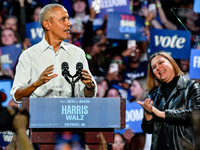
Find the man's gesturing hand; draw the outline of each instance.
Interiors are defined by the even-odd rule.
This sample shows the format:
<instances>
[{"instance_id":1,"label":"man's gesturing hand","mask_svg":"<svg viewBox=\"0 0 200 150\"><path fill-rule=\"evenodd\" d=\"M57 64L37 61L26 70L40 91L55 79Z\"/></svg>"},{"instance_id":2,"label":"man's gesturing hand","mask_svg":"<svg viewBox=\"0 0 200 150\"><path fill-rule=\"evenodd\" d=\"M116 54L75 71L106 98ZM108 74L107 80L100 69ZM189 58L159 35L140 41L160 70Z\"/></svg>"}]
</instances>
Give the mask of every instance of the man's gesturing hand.
<instances>
[{"instance_id":1,"label":"man's gesturing hand","mask_svg":"<svg viewBox=\"0 0 200 150\"><path fill-rule=\"evenodd\" d=\"M57 74L52 74L54 69L54 65L50 65L52 66L47 67L42 73L39 78L34 84L34 86L38 87L46 83L52 79L53 78L57 77L59 75Z\"/></svg>"}]
</instances>

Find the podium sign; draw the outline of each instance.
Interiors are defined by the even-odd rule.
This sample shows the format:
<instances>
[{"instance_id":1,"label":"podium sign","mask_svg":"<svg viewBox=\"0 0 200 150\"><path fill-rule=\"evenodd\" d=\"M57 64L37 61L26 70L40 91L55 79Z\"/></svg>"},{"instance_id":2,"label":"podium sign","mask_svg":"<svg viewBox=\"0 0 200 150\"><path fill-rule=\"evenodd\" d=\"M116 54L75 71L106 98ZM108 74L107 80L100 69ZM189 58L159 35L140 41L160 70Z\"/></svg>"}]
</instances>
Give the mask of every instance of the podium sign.
<instances>
[{"instance_id":1,"label":"podium sign","mask_svg":"<svg viewBox=\"0 0 200 150\"><path fill-rule=\"evenodd\" d=\"M29 107L30 105L30 122L29 127L32 128L120 128L120 98L30 98Z\"/></svg>"}]
</instances>

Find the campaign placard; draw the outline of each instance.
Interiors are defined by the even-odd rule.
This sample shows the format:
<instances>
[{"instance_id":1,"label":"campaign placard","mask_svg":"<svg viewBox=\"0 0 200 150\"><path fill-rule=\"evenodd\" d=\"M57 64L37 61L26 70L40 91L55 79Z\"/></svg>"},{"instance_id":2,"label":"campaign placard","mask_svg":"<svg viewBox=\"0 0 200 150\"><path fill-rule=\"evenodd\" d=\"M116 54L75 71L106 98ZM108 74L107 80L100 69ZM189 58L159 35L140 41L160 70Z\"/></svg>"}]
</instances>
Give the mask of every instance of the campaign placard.
<instances>
[{"instance_id":1,"label":"campaign placard","mask_svg":"<svg viewBox=\"0 0 200 150\"><path fill-rule=\"evenodd\" d=\"M190 58L190 62L189 73L189 77L192 79L200 79L200 50L195 49L191 49Z\"/></svg>"},{"instance_id":2,"label":"campaign placard","mask_svg":"<svg viewBox=\"0 0 200 150\"><path fill-rule=\"evenodd\" d=\"M120 128L120 98L65 98L30 98L30 113L31 115L29 128L33 128Z\"/></svg>"},{"instance_id":3,"label":"campaign placard","mask_svg":"<svg viewBox=\"0 0 200 150\"><path fill-rule=\"evenodd\" d=\"M27 23L26 26L26 37L29 38L32 45L36 44L41 41L44 35L44 31L43 31L42 27L39 22L30 22L32 23Z\"/></svg>"},{"instance_id":4,"label":"campaign placard","mask_svg":"<svg viewBox=\"0 0 200 150\"><path fill-rule=\"evenodd\" d=\"M190 48L191 44L190 35L187 31L183 30L176 30L158 29L150 29L150 34L151 32L150 39L150 55L151 55L156 52L160 51L164 51L168 53L175 59L189 59L190 53Z\"/></svg>"},{"instance_id":5,"label":"campaign placard","mask_svg":"<svg viewBox=\"0 0 200 150\"><path fill-rule=\"evenodd\" d=\"M193 9L195 12L200 13L200 6L199 8L200 4L200 1L198 0L194 0L194 4Z\"/></svg>"},{"instance_id":6,"label":"campaign placard","mask_svg":"<svg viewBox=\"0 0 200 150\"><path fill-rule=\"evenodd\" d=\"M96 18L101 18L102 20L104 16L110 12L119 12L123 13L130 14L129 1L130 0L113 0L115 1L111 0L100 0L100 13L96 15ZM90 6L91 6L92 1L95 1L93 0L88 0L89 7Z\"/></svg>"},{"instance_id":7,"label":"campaign placard","mask_svg":"<svg viewBox=\"0 0 200 150\"><path fill-rule=\"evenodd\" d=\"M108 13L107 31L107 38L114 39L126 40L130 39L134 39L138 41L145 41L147 40L147 36L144 36L143 33L142 29L145 25L144 24L144 19L138 16L126 14L118 13Z\"/></svg>"},{"instance_id":8,"label":"campaign placard","mask_svg":"<svg viewBox=\"0 0 200 150\"><path fill-rule=\"evenodd\" d=\"M135 134L136 133L143 133L141 126L142 121L144 114L144 110L141 105L140 105L136 102L130 102L132 103L127 103L126 106L126 128L124 129L119 130L115 130L115 133L119 133L123 134L125 130L129 128L133 130Z\"/></svg>"},{"instance_id":9,"label":"campaign placard","mask_svg":"<svg viewBox=\"0 0 200 150\"><path fill-rule=\"evenodd\" d=\"M2 106L7 106L10 100L12 100L10 93L11 87L12 89L13 79L3 79L5 80L0 80L0 91L4 92L6 95L6 100L0 104L2 104Z\"/></svg>"},{"instance_id":10,"label":"campaign placard","mask_svg":"<svg viewBox=\"0 0 200 150\"><path fill-rule=\"evenodd\" d=\"M7 146L12 140L14 133L15 132L9 131L0 131L0 147L4 147L3 148ZM28 137L29 135L29 130L26 130L26 133Z\"/></svg>"},{"instance_id":11,"label":"campaign placard","mask_svg":"<svg viewBox=\"0 0 200 150\"><path fill-rule=\"evenodd\" d=\"M7 131L1 131L0 134L0 146L3 146L4 147L8 145L12 140L14 133L15 132Z\"/></svg>"},{"instance_id":12,"label":"campaign placard","mask_svg":"<svg viewBox=\"0 0 200 150\"><path fill-rule=\"evenodd\" d=\"M1 61L2 64L9 64L10 69L13 70L14 70L15 67L17 63L19 57L22 51L22 47L21 44L16 44L8 46L0 47Z\"/></svg>"}]
</instances>

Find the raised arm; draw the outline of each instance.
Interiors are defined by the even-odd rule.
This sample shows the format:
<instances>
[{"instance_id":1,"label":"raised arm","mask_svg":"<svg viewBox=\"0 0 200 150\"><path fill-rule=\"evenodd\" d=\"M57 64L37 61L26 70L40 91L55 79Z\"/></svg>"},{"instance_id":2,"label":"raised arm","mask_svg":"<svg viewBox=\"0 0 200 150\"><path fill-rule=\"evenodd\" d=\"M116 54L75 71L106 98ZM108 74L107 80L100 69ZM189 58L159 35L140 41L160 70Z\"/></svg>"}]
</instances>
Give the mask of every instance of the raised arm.
<instances>
[{"instance_id":1,"label":"raised arm","mask_svg":"<svg viewBox=\"0 0 200 150\"><path fill-rule=\"evenodd\" d=\"M59 75L55 74L51 75L53 73L54 65L52 65L48 67L43 71L38 80L33 83L32 84L25 87L21 87L17 89L14 95L16 100L17 101L21 101L21 98L24 97L29 97L37 88L51 80L51 79L56 77Z\"/></svg>"},{"instance_id":2,"label":"raised arm","mask_svg":"<svg viewBox=\"0 0 200 150\"><path fill-rule=\"evenodd\" d=\"M160 1L158 0L156 0L156 4L157 8L160 18L161 21L165 27L165 28L173 30L177 30L177 26L173 24L173 23L168 20L163 9Z\"/></svg>"}]
</instances>

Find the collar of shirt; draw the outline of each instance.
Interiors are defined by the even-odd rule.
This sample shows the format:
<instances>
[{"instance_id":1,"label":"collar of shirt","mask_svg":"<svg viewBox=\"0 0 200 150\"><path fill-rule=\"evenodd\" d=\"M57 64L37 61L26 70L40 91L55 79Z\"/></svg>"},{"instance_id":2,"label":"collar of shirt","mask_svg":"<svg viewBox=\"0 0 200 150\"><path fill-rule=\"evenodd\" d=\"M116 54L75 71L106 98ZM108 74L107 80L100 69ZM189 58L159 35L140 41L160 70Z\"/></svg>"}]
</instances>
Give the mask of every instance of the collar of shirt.
<instances>
[{"instance_id":1,"label":"collar of shirt","mask_svg":"<svg viewBox=\"0 0 200 150\"><path fill-rule=\"evenodd\" d=\"M50 45L48 43L45 39L44 36L41 41L41 53L48 49L52 49L53 51L53 47ZM60 45L59 50L61 48L67 52L69 53L69 50L68 52L66 47L67 43L63 41L60 43Z\"/></svg>"}]
</instances>

